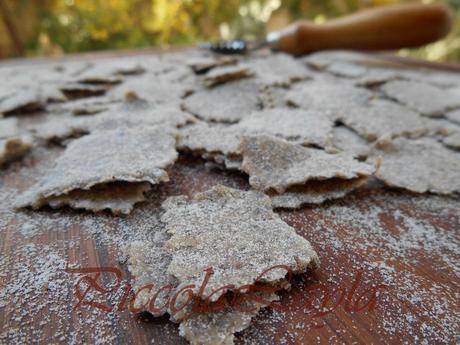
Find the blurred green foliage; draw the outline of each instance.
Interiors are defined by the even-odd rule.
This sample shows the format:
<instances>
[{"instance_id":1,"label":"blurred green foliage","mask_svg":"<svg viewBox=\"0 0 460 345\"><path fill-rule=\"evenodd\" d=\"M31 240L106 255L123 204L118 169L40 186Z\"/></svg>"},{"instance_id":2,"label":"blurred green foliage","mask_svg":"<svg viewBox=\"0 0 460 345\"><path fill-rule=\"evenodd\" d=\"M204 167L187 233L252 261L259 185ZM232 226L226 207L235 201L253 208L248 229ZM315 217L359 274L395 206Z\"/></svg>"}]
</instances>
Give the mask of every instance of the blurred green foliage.
<instances>
[{"instance_id":1,"label":"blurred green foliage","mask_svg":"<svg viewBox=\"0 0 460 345\"><path fill-rule=\"evenodd\" d=\"M189 44L204 40L261 37L266 31L282 27L297 19L308 19L319 22L365 8L404 2L395 0L205 0L5 0L8 13L12 18L27 55L54 55L62 53L124 48L159 47L181 44ZM460 61L460 0L445 0L456 12L456 22L454 31L444 40L423 48L401 52L403 54L436 60ZM17 13L22 13L30 18L18 18Z\"/></svg>"}]
</instances>

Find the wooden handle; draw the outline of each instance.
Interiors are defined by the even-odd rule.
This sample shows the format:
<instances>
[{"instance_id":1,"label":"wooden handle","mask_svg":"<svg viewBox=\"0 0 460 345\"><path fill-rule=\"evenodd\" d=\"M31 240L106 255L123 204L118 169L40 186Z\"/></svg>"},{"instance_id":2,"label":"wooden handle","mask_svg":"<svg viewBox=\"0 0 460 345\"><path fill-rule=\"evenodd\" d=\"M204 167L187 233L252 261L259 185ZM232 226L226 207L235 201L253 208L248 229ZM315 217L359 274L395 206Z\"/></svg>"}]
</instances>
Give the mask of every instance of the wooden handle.
<instances>
[{"instance_id":1,"label":"wooden handle","mask_svg":"<svg viewBox=\"0 0 460 345\"><path fill-rule=\"evenodd\" d=\"M280 32L281 37L278 43L278 49L297 56L321 50L336 49L375 50L391 50L404 48L417 47L437 40L447 35L452 26L452 13L446 6L442 5L403 4L401 5L387 6L375 9L362 11L355 14L337 19L321 24L314 24L310 22L299 22Z\"/></svg>"}]
</instances>

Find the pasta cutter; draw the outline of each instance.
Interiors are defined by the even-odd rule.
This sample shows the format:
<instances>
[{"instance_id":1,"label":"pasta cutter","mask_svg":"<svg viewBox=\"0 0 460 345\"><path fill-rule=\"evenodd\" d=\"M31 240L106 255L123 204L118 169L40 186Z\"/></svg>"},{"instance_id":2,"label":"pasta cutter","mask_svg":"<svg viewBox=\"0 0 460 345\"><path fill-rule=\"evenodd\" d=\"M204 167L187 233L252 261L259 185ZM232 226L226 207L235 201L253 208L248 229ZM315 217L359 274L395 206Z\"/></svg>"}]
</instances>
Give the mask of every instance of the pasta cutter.
<instances>
[{"instance_id":1,"label":"pasta cutter","mask_svg":"<svg viewBox=\"0 0 460 345\"><path fill-rule=\"evenodd\" d=\"M213 43L204 43L199 46L217 53L226 54L242 54L266 47L298 56L321 50L339 49L362 50L392 50L422 46L440 39L448 34L452 27L453 19L452 13L447 6L439 4L401 4L382 7L363 11L320 24L316 24L306 21L298 22L281 31L269 33L265 39L259 42L250 42L242 40L228 41Z\"/></svg>"}]
</instances>

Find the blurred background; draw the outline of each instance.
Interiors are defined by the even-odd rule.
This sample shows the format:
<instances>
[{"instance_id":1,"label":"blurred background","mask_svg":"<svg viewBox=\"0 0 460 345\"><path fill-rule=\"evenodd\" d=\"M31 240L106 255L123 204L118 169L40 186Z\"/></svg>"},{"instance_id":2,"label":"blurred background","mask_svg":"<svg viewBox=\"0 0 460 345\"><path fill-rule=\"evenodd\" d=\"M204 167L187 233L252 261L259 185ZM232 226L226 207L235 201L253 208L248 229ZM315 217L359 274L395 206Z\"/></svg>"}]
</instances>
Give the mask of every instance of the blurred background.
<instances>
[{"instance_id":1,"label":"blurred background","mask_svg":"<svg viewBox=\"0 0 460 345\"><path fill-rule=\"evenodd\" d=\"M89 51L153 47L166 47L191 44L205 40L241 38L250 39L264 36L266 32L284 27L297 19L304 18L320 23L326 20L362 9L410 1L400 0L205 0L0 0L0 58L8 58L22 56L58 56L63 54ZM449 4L456 14L454 30L446 39L419 49L400 51L401 55L441 61L460 62L460 0L428 1L423 3L442 2Z\"/></svg>"}]
</instances>

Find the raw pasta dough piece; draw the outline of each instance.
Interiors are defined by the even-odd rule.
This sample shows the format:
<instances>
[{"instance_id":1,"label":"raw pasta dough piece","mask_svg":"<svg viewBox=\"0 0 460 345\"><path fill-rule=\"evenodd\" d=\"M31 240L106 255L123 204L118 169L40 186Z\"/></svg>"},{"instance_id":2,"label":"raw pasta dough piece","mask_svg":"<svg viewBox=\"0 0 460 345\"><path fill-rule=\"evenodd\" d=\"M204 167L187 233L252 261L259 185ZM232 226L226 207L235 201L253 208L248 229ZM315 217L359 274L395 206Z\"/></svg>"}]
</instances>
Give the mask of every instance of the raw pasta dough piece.
<instances>
[{"instance_id":1,"label":"raw pasta dough piece","mask_svg":"<svg viewBox=\"0 0 460 345\"><path fill-rule=\"evenodd\" d=\"M453 133L449 135L443 139L443 143L447 146L454 149L460 150L460 130L458 131Z\"/></svg>"},{"instance_id":2,"label":"raw pasta dough piece","mask_svg":"<svg viewBox=\"0 0 460 345\"><path fill-rule=\"evenodd\" d=\"M133 99L122 103L115 107L105 112L88 119L87 122L89 130L104 130L120 128L127 128L157 125L168 125L176 127L180 127L186 124L195 122L196 120L193 116L181 110L177 105L156 104L137 99Z\"/></svg>"},{"instance_id":3,"label":"raw pasta dough piece","mask_svg":"<svg viewBox=\"0 0 460 345\"><path fill-rule=\"evenodd\" d=\"M285 88L281 87L271 86L267 86L260 89L260 97L263 109L280 108L284 108L282 107L288 108L286 101L286 95L289 90Z\"/></svg>"},{"instance_id":4,"label":"raw pasta dough piece","mask_svg":"<svg viewBox=\"0 0 460 345\"><path fill-rule=\"evenodd\" d=\"M460 109L452 111L451 111L446 114L447 119L453 122L460 124Z\"/></svg>"},{"instance_id":5,"label":"raw pasta dough piece","mask_svg":"<svg viewBox=\"0 0 460 345\"><path fill-rule=\"evenodd\" d=\"M117 84L123 81L122 77L113 73L110 69L105 69L102 65L98 64L97 65L86 70L81 74L77 76L76 82L86 84Z\"/></svg>"},{"instance_id":6,"label":"raw pasta dough piece","mask_svg":"<svg viewBox=\"0 0 460 345\"><path fill-rule=\"evenodd\" d=\"M160 75L156 76L151 74L142 74L144 75L129 79L111 89L107 96L113 100L124 100L127 93L134 93L141 99L154 104L177 104L183 97L189 93L191 89L190 85L176 81L168 80L167 75Z\"/></svg>"},{"instance_id":7,"label":"raw pasta dough piece","mask_svg":"<svg viewBox=\"0 0 460 345\"><path fill-rule=\"evenodd\" d=\"M172 197L166 200L162 206L166 211L161 219L166 225L166 230L171 236L165 246L173 258L167 271L182 284L194 284L200 288L207 268L212 267L213 273L203 290L203 294L208 297L211 302L215 301L228 290L235 289L227 285L238 287L257 282L271 284L276 284L284 280L287 273L285 269L269 269L279 265L289 266L293 273L300 273L318 265L318 257L308 241L296 234L295 230L284 222L272 210L270 199L262 193L251 191L243 191L221 186L217 186L206 192L197 194L191 200L184 197ZM220 292L210 295L217 288Z\"/></svg>"},{"instance_id":8,"label":"raw pasta dough piece","mask_svg":"<svg viewBox=\"0 0 460 345\"><path fill-rule=\"evenodd\" d=\"M154 236L153 240L134 241L127 246L126 251L128 258L129 269L134 278L133 289L137 293L134 307L143 311L147 311L156 317L161 316L169 312L168 300L174 293L174 288L177 284L177 280L168 274L167 270L171 261L171 256L164 247L165 242L171 237L166 233L164 227L153 228ZM144 288L150 284L154 284L150 290ZM171 285L171 289L163 288Z\"/></svg>"},{"instance_id":9,"label":"raw pasta dough piece","mask_svg":"<svg viewBox=\"0 0 460 345\"><path fill-rule=\"evenodd\" d=\"M145 200L144 194L152 188L148 182L134 183L121 183L113 183L106 185L97 185L89 190L83 190L79 189L71 191L67 194L48 198L48 204L53 208L59 208L67 205L75 209L85 209L97 212L109 209L115 214L129 214L132 210L134 204Z\"/></svg>"},{"instance_id":10,"label":"raw pasta dough piece","mask_svg":"<svg viewBox=\"0 0 460 345\"><path fill-rule=\"evenodd\" d=\"M440 117L447 111L454 108L460 107L460 96L456 95L448 90L444 90L431 85L413 81L392 81L382 86L382 90L389 98L393 99L426 116L436 117Z\"/></svg>"},{"instance_id":11,"label":"raw pasta dough piece","mask_svg":"<svg viewBox=\"0 0 460 345\"><path fill-rule=\"evenodd\" d=\"M32 146L32 141L29 137L25 136L18 137L11 137L4 139L0 139L0 166L10 162L21 158L31 150Z\"/></svg>"},{"instance_id":12,"label":"raw pasta dough piece","mask_svg":"<svg viewBox=\"0 0 460 345\"><path fill-rule=\"evenodd\" d=\"M70 99L77 99L93 97L105 95L111 86L102 84L94 84L72 83L68 83L60 87L60 91L62 91L65 96Z\"/></svg>"},{"instance_id":13,"label":"raw pasta dough piece","mask_svg":"<svg viewBox=\"0 0 460 345\"><path fill-rule=\"evenodd\" d=\"M367 106L353 107L342 112L340 119L344 124L354 130L369 141L374 141L381 137L386 136L394 137L401 136L418 137L428 132L428 125L425 119L415 112L403 106L389 101L381 100L372 100Z\"/></svg>"},{"instance_id":14,"label":"raw pasta dough piece","mask_svg":"<svg viewBox=\"0 0 460 345\"><path fill-rule=\"evenodd\" d=\"M333 50L329 51L322 51L308 55L302 59L303 62L317 69L323 69L335 63L339 62L358 63L362 63L373 59L371 56L361 53L351 51L341 50Z\"/></svg>"},{"instance_id":15,"label":"raw pasta dough piece","mask_svg":"<svg viewBox=\"0 0 460 345\"><path fill-rule=\"evenodd\" d=\"M154 238L150 240L135 241L127 246L126 251L128 255L129 269L134 278L133 288L136 294L134 307L140 311L146 311L157 317L172 312L169 307L171 303L171 297L176 294L177 280L166 272L171 261L171 256L163 246L170 237L163 227L154 229ZM233 344L234 334L250 326L251 319L256 316L259 310L278 298L276 294L266 292L257 297L263 299L258 301L250 300L245 303L240 302L236 305L226 301L227 305L223 306L224 310L211 310L215 306L210 303L208 312L194 312L191 306L186 308L186 312L181 312L171 315L173 321L180 322L180 334L193 344L208 344L213 345L218 343ZM240 309L236 308L241 305Z\"/></svg>"},{"instance_id":16,"label":"raw pasta dough piece","mask_svg":"<svg viewBox=\"0 0 460 345\"><path fill-rule=\"evenodd\" d=\"M333 134L332 145L334 149L340 152L344 152L349 154L356 158L367 157L370 151L371 147L369 143L354 131L345 126L338 126L333 129Z\"/></svg>"},{"instance_id":17,"label":"raw pasta dough piece","mask_svg":"<svg viewBox=\"0 0 460 345\"><path fill-rule=\"evenodd\" d=\"M207 121L226 122L236 122L248 115L253 111L260 108L260 101L258 87L255 83L248 80L242 80L221 85L210 90L202 90L197 92L186 98L183 102L183 106L185 110Z\"/></svg>"},{"instance_id":18,"label":"raw pasta dough piece","mask_svg":"<svg viewBox=\"0 0 460 345\"><path fill-rule=\"evenodd\" d=\"M237 125L227 126L216 124L212 125L205 122L199 122L180 129L177 147L182 150L192 151L198 153L217 153L225 155L239 155L239 146L242 133L241 129Z\"/></svg>"},{"instance_id":19,"label":"raw pasta dough piece","mask_svg":"<svg viewBox=\"0 0 460 345\"><path fill-rule=\"evenodd\" d=\"M460 130L460 128L457 124L453 123L450 121L443 118L438 118L434 119L426 119L429 131L428 135L434 137L442 139L450 135L451 135Z\"/></svg>"},{"instance_id":20,"label":"raw pasta dough piece","mask_svg":"<svg viewBox=\"0 0 460 345\"><path fill-rule=\"evenodd\" d=\"M48 106L48 111L55 112L69 112L76 116L91 115L97 114L112 108L116 105L116 102L111 101L104 97L90 97L88 98L78 99L63 103L53 106Z\"/></svg>"},{"instance_id":21,"label":"raw pasta dough piece","mask_svg":"<svg viewBox=\"0 0 460 345\"><path fill-rule=\"evenodd\" d=\"M234 344L234 334L242 331L250 326L251 321L257 314L261 308L266 307L268 303L278 299L278 295L266 293L259 297L265 301L261 303L255 300L246 302L243 310L237 310L236 308L228 307L224 310L219 312L203 313L200 314L196 313L182 321L179 327L180 335L184 337L193 345L230 345Z\"/></svg>"},{"instance_id":22,"label":"raw pasta dough piece","mask_svg":"<svg viewBox=\"0 0 460 345\"><path fill-rule=\"evenodd\" d=\"M401 71L404 78L405 79L444 88L447 87L460 87L460 78L457 73L450 72L431 69L409 69Z\"/></svg>"},{"instance_id":23,"label":"raw pasta dough piece","mask_svg":"<svg viewBox=\"0 0 460 345\"><path fill-rule=\"evenodd\" d=\"M216 67L222 66L233 65L237 63L238 59L234 57L218 57L204 56L202 57L196 57L189 59L186 63L196 74L200 74L205 73L212 69Z\"/></svg>"},{"instance_id":24,"label":"raw pasta dough piece","mask_svg":"<svg viewBox=\"0 0 460 345\"><path fill-rule=\"evenodd\" d=\"M119 58L115 60L98 61L78 75L77 76L77 82L89 84L115 84L119 83L123 80L123 76L130 75L135 75L143 73L144 69L139 62L133 59L125 58Z\"/></svg>"},{"instance_id":25,"label":"raw pasta dough piece","mask_svg":"<svg viewBox=\"0 0 460 345\"><path fill-rule=\"evenodd\" d=\"M243 157L242 170L250 176L249 181L252 187L258 190L265 191L273 190L280 194L290 187L302 185L311 180L328 180L334 178L349 180L357 178L367 177L373 173L373 166L354 160L351 156L343 154L330 154L319 149L307 148L289 143L283 140L261 135L262 136L244 137L241 144Z\"/></svg>"},{"instance_id":26,"label":"raw pasta dough piece","mask_svg":"<svg viewBox=\"0 0 460 345\"><path fill-rule=\"evenodd\" d=\"M342 198L352 191L367 183L367 178L356 178L348 180L338 179L331 179L324 181L311 181L302 186L296 186L289 188L282 194L278 194L275 192L267 193L270 195L272 202L274 208L284 208L295 209L307 204L319 204L329 200Z\"/></svg>"},{"instance_id":27,"label":"raw pasta dough piece","mask_svg":"<svg viewBox=\"0 0 460 345\"><path fill-rule=\"evenodd\" d=\"M105 195L107 208L123 203L123 194L119 191L111 193L110 190L116 187L131 189L133 183L147 182L155 184L168 180L168 174L164 169L171 165L177 158L174 133L171 128L161 126L157 127L147 127L98 132L85 136L70 143L62 156L58 159L54 168L40 181L30 189L20 196L16 204L17 207L31 206L35 209L47 204L60 206L65 202L70 203L69 199L73 196L84 199L90 199L90 194L81 192L72 194L77 191L90 191L95 193L95 198L100 206ZM129 212L125 204L123 207L110 209L115 213ZM77 200L71 204L84 207L89 204ZM130 196L133 201L139 198Z\"/></svg>"},{"instance_id":28,"label":"raw pasta dough piece","mask_svg":"<svg viewBox=\"0 0 460 345\"><path fill-rule=\"evenodd\" d=\"M311 78L312 74L300 63L297 60L286 54L280 53L274 54L264 58L251 59L244 63L246 65L254 72L259 83L264 86L288 86L292 83Z\"/></svg>"},{"instance_id":29,"label":"raw pasta dough piece","mask_svg":"<svg viewBox=\"0 0 460 345\"><path fill-rule=\"evenodd\" d=\"M446 148L435 140L430 138L424 138L415 140L411 140L403 138L398 138L394 140L380 145L380 149L375 150L373 157L380 159L380 165L376 175L377 177L388 185L403 188L414 192L421 193L429 192L441 194L449 194L460 191L460 155L456 152Z\"/></svg>"},{"instance_id":30,"label":"raw pasta dough piece","mask_svg":"<svg viewBox=\"0 0 460 345\"><path fill-rule=\"evenodd\" d=\"M175 127L179 127L197 120L193 116L181 110L177 107L164 105L151 104L145 101L140 100L136 100L119 104L104 112L90 117L80 117L70 116L62 114L50 116L46 121L32 128L35 132L37 137L50 141L56 141L61 142L66 139L79 137L83 135L97 131L108 130L113 130L119 128L130 128L160 125L169 125Z\"/></svg>"},{"instance_id":31,"label":"raw pasta dough piece","mask_svg":"<svg viewBox=\"0 0 460 345\"><path fill-rule=\"evenodd\" d=\"M45 122L39 124L31 128L31 131L39 138L48 141L62 142L63 141L70 138L77 138L89 133L89 128L88 124L90 123L86 118L70 116L62 114L57 115L49 115Z\"/></svg>"},{"instance_id":32,"label":"raw pasta dough piece","mask_svg":"<svg viewBox=\"0 0 460 345\"><path fill-rule=\"evenodd\" d=\"M272 292L253 292L259 300L248 297L246 289L238 289L257 281L268 284L278 284L275 290L288 287L284 278L288 272L285 268L273 267L279 265L289 266L293 272L299 273L318 266L319 262L316 254L307 241L296 234L295 230L282 221L272 210L268 197L258 192L237 190L222 186L217 186L209 191L195 195L191 200L185 197L171 197L161 205L166 212L161 218L162 222L160 227L156 228L152 240L132 242L127 248L129 259L129 270L135 277L134 289L138 292L134 306L140 310L146 310L156 316L169 313L173 321L180 322L180 334L193 344L233 344L235 333L249 327L252 318L257 315L259 310L279 298ZM172 296L179 296L178 291L190 284L196 284L188 289L210 308L208 312L188 306L185 311L174 312L171 308ZM220 294L212 292L229 284L235 285L227 288L242 293L243 300L228 299L224 289L219 290ZM201 291L203 275L210 266L214 270L205 288ZM213 309L217 300L224 301L223 308L218 311ZM140 289L155 284L150 291L146 288ZM168 286L172 289L161 289ZM155 310L151 306L162 309Z\"/></svg>"},{"instance_id":33,"label":"raw pasta dough piece","mask_svg":"<svg viewBox=\"0 0 460 345\"><path fill-rule=\"evenodd\" d=\"M56 86L44 84L38 87L32 87L20 85L15 90L15 86L10 86L14 90L10 95L0 99L0 114L27 112L38 110L44 108L48 101L63 101L66 99L63 93L60 92Z\"/></svg>"},{"instance_id":34,"label":"raw pasta dough piece","mask_svg":"<svg viewBox=\"0 0 460 345\"><path fill-rule=\"evenodd\" d=\"M210 161L206 164L212 168L224 168L230 170L238 170L241 160L239 146L242 133L240 128L234 125L228 126L217 124L212 125L205 122L199 122L181 129L180 128L177 148L182 151L191 152L196 155L200 156L204 159Z\"/></svg>"},{"instance_id":35,"label":"raw pasta dough piece","mask_svg":"<svg viewBox=\"0 0 460 345\"><path fill-rule=\"evenodd\" d=\"M20 131L18 126L18 122L16 118L12 117L11 118L1 119L0 120L0 139L12 137L19 135Z\"/></svg>"},{"instance_id":36,"label":"raw pasta dough piece","mask_svg":"<svg viewBox=\"0 0 460 345\"><path fill-rule=\"evenodd\" d=\"M327 71L333 74L341 77L352 78L357 78L362 76L369 70L365 67L357 64L341 61L337 61L339 62L334 62L327 67Z\"/></svg>"},{"instance_id":37,"label":"raw pasta dough piece","mask_svg":"<svg viewBox=\"0 0 460 345\"><path fill-rule=\"evenodd\" d=\"M368 69L366 73L362 77L357 80L356 85L370 87L380 85L393 80L404 79L400 71L386 68L371 68L373 69Z\"/></svg>"},{"instance_id":38,"label":"raw pasta dough piece","mask_svg":"<svg viewBox=\"0 0 460 345\"><path fill-rule=\"evenodd\" d=\"M204 80L205 84L210 87L232 81L252 77L253 73L249 68L239 65L234 66L230 66L218 67L212 70L204 76Z\"/></svg>"},{"instance_id":39,"label":"raw pasta dough piece","mask_svg":"<svg viewBox=\"0 0 460 345\"><path fill-rule=\"evenodd\" d=\"M244 118L237 126L241 128L245 132L251 134L267 134L281 137L289 141L305 145L316 145L321 147L325 147L330 144L334 122L323 114L310 110L283 108L273 109L254 112L249 116Z\"/></svg>"},{"instance_id":40,"label":"raw pasta dough piece","mask_svg":"<svg viewBox=\"0 0 460 345\"><path fill-rule=\"evenodd\" d=\"M373 96L372 92L365 89L356 87L347 83L340 82L336 83L321 81L316 81L298 85L289 92L286 96L286 101L290 104L308 110L316 111L329 116L334 120L340 117L343 113L344 109L348 110L357 107L365 105Z\"/></svg>"}]
</instances>

